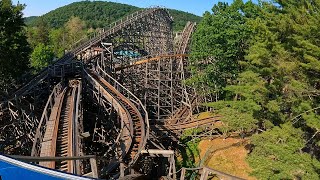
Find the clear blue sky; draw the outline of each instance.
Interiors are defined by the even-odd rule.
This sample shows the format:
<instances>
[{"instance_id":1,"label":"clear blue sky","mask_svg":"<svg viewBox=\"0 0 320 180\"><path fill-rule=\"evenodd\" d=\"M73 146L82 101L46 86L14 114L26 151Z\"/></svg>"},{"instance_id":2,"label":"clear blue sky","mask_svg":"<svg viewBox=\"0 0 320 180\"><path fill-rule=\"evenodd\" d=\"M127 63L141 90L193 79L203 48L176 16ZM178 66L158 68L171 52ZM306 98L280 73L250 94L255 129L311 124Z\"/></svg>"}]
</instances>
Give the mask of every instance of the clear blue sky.
<instances>
[{"instance_id":1,"label":"clear blue sky","mask_svg":"<svg viewBox=\"0 0 320 180\"><path fill-rule=\"evenodd\" d=\"M156 5L164 6L168 8L181 10L195 14L200 16L206 11L210 11L214 4L220 1L229 2L233 2L233 0L109 0L109 1L132 5L140 7L148 7ZM15 5L18 1L22 4L28 5L24 11L24 17L33 16L37 16L42 15L50 11L62 6L67 5L73 2L79 1L81 0L12 0Z\"/></svg>"}]
</instances>

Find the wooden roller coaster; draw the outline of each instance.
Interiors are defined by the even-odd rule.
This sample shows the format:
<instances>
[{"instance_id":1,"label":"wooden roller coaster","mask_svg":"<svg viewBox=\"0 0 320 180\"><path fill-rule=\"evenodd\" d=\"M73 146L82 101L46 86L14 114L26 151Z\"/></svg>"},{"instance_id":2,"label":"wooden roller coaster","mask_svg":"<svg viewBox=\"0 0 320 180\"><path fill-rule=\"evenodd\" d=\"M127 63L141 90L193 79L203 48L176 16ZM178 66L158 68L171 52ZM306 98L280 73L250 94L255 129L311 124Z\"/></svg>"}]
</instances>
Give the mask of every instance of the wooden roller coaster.
<instances>
[{"instance_id":1,"label":"wooden roller coaster","mask_svg":"<svg viewBox=\"0 0 320 180\"><path fill-rule=\"evenodd\" d=\"M19 155L32 155L28 159L36 158L45 159L38 165L78 175L91 174L95 177L102 176L106 178L119 178L130 177L130 174L148 174L150 178L150 172L161 171L160 165L164 170L156 176L175 177L174 156L173 151L167 151L155 141L151 141L149 122L152 116L152 124L158 124L154 121L167 121L172 123L163 123L163 131L176 131L211 124L219 120L219 116L194 121L182 122L176 119L186 118L192 114L192 107L196 102L184 84L187 54L190 37L197 24L188 22L183 32L175 54L173 54L172 31L172 18L166 9L157 7L139 11L120 20L106 28L102 32L91 37L87 37L76 43L70 51L52 65L44 69L32 79L13 93L8 101L0 103L0 135L10 131L19 137L15 139L8 135L2 137L9 148L3 150L9 154L24 153ZM88 163L86 158L74 158L90 156L85 153L107 147L111 150L99 152L100 158L97 164L102 166L99 173L92 162ZM107 142L102 140L87 143L89 147L84 147L85 141L90 141L94 132L93 127L107 133L101 135L103 139L112 139ZM139 54L138 59L120 52L131 52ZM151 164L157 164L153 167L140 167L138 163ZM169 169L160 158L169 158ZM90 163L92 172L88 172L86 167ZM99 128L91 125L90 123L101 124ZM84 117L88 118L86 126L84 128ZM112 152L111 158L107 157L106 152ZM125 73L129 73L125 78L121 79ZM38 96L38 92L48 92ZM81 95L86 96L86 105L84 99ZM139 77L133 81L131 77ZM25 139L21 138L26 133ZM87 109L83 108L84 103ZM113 52L114 48L118 52ZM27 122L24 126L22 122Z\"/></svg>"}]
</instances>

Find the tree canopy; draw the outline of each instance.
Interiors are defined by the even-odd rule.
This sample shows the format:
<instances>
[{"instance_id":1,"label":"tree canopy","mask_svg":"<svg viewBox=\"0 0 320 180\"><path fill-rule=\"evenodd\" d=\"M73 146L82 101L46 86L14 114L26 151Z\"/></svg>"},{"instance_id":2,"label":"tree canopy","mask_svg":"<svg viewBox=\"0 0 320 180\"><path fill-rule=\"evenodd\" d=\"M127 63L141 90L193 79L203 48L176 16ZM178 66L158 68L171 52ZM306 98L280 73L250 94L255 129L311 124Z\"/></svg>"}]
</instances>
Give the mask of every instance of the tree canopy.
<instances>
[{"instance_id":1,"label":"tree canopy","mask_svg":"<svg viewBox=\"0 0 320 180\"><path fill-rule=\"evenodd\" d=\"M314 158L312 158L310 154L304 152L300 152L305 145L305 141L303 139L303 132L301 129L295 128L290 124L284 124L279 127L276 127L261 134L253 136L252 143L256 146L248 159L249 162L254 169L253 174L260 179L319 179L320 162Z\"/></svg>"},{"instance_id":2,"label":"tree canopy","mask_svg":"<svg viewBox=\"0 0 320 180\"><path fill-rule=\"evenodd\" d=\"M320 43L319 39L320 31L320 1L305 0L301 1L288 1L276 0L271 2L261 1L256 5L250 1L245 3L240 0L235 0L232 4L224 3L218 3L212 8L212 12L206 12L195 33L192 40L192 57L190 61L190 68L193 76L187 82L196 88L198 92L204 95L211 94L215 96L215 101L206 104L214 109L216 113L223 115L221 131L225 133L236 131L249 134L257 133L252 138L253 148L248 160L253 169L253 174L260 179L319 179L320 139L319 130L320 88L319 83L320 59Z\"/></svg>"},{"instance_id":3,"label":"tree canopy","mask_svg":"<svg viewBox=\"0 0 320 180\"><path fill-rule=\"evenodd\" d=\"M28 70L29 60L29 55L31 50L27 41L26 34L24 27L25 26L24 21L22 17L22 11L25 7L21 4L15 5L12 4L11 0L1 0L0 3L0 90L6 89L9 85L13 84L15 80Z\"/></svg>"},{"instance_id":4,"label":"tree canopy","mask_svg":"<svg viewBox=\"0 0 320 180\"><path fill-rule=\"evenodd\" d=\"M31 55L30 63L31 63L32 68L34 68L34 71L35 73L41 70L46 67L52 63L55 56L54 57L54 52L51 46L46 45L42 43L39 43L34 49Z\"/></svg>"}]
</instances>

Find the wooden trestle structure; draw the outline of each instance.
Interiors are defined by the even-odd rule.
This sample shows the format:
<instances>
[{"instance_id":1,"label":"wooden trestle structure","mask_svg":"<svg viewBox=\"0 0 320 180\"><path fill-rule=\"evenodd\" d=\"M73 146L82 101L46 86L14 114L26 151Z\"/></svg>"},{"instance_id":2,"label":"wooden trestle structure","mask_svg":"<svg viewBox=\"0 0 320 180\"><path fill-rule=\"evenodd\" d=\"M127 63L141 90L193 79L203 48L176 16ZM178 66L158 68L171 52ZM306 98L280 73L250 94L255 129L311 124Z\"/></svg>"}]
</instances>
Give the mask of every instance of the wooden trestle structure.
<instances>
[{"instance_id":1,"label":"wooden trestle structure","mask_svg":"<svg viewBox=\"0 0 320 180\"><path fill-rule=\"evenodd\" d=\"M183 80L188 76L186 72L188 46L190 37L195 27L195 23L188 23L182 34L182 39L178 45L178 49L174 52L172 29L173 19L165 8L156 7L142 10L128 16L110 25L99 34L82 39L66 54L52 65L44 69L32 79L12 94L10 99L0 103L0 152L11 155L21 155L20 159L37 162L42 166L80 175L90 175L95 177L112 178L120 178L132 176L132 174L157 177L166 176L170 178L175 178L175 169L173 152L166 150L152 139L150 127L156 125L164 125L166 121L173 117L177 118L177 112L181 118L192 105L192 92L183 84ZM80 158L93 155L101 158ZM156 163L163 168L155 168Z\"/></svg>"}]
</instances>

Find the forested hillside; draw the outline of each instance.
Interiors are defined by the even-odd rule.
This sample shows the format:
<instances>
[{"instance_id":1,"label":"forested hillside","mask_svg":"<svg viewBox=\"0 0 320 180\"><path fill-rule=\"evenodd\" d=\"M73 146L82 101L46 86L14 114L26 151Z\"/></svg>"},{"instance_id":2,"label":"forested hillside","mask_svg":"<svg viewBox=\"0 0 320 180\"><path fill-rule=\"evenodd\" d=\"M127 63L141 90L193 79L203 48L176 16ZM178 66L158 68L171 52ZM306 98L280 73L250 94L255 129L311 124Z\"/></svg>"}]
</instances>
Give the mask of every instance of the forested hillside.
<instances>
[{"instance_id":1,"label":"forested hillside","mask_svg":"<svg viewBox=\"0 0 320 180\"><path fill-rule=\"evenodd\" d=\"M253 169L253 175L259 179L319 179L320 165L320 79L320 16L319 12L320 6L320 1L307 0L297 1L286 1L278 0L256 4L249 2L245 3L241 0L236 0L231 5L226 3L219 3L214 6L211 13L207 11L193 36L191 64L190 68L193 75L187 82L196 88L200 94L207 96L213 96L214 101L205 105L214 109L214 113L222 115L223 126L218 129L226 137L232 133L239 133L239 137L250 136L252 148L247 160Z\"/></svg>"},{"instance_id":2,"label":"forested hillside","mask_svg":"<svg viewBox=\"0 0 320 180\"><path fill-rule=\"evenodd\" d=\"M82 38L95 32L99 32L103 28L119 19L136 11L140 10L140 8L124 4L100 1L82 1L80 2L76 2L59 8L39 17L30 17L25 19L26 24L28 25L26 29L29 42L33 50L31 56L30 63L34 73L35 73L45 67L52 62L53 58L60 58L65 52L65 51L70 49L73 44ZM182 30L184 27L187 21L192 21L199 22L202 18L192 14L175 10L170 10L171 15L174 17L174 30Z\"/></svg>"},{"instance_id":3,"label":"forested hillside","mask_svg":"<svg viewBox=\"0 0 320 180\"><path fill-rule=\"evenodd\" d=\"M28 16L30 17L25 17L24 20L25 24L30 24L34 21L36 21L34 20L38 18L38 16Z\"/></svg>"},{"instance_id":4,"label":"forested hillside","mask_svg":"<svg viewBox=\"0 0 320 180\"><path fill-rule=\"evenodd\" d=\"M106 26L110 23L115 21L140 9L140 8L134 6L123 4L110 2L98 1L92 1L94 2L86 1L76 2L56 9L42 16L43 20L47 22L51 28L60 28L73 16L78 17L85 22L87 28L91 28L95 29L98 28L102 28ZM174 24L174 31L182 30L187 21L191 21L198 22L201 20L201 17L188 13L182 11L174 10L169 10L175 21ZM31 18L26 18L26 24L30 26L36 26L40 18L29 17Z\"/></svg>"}]
</instances>

